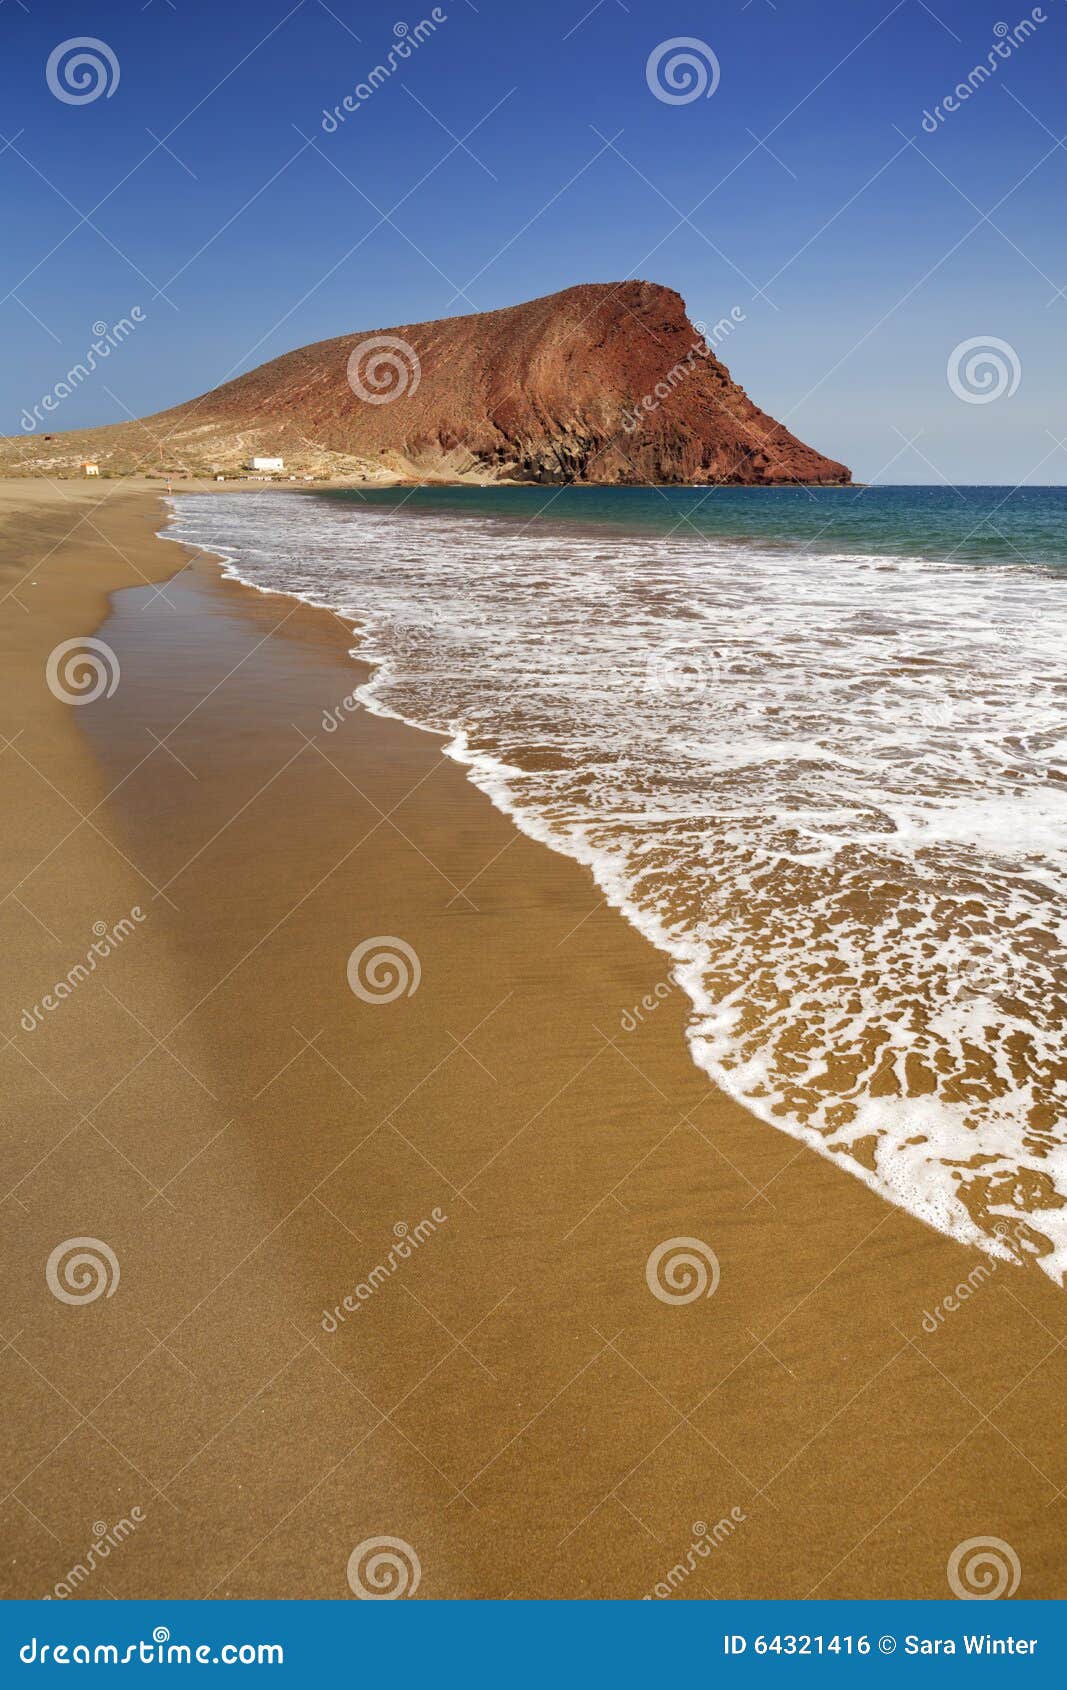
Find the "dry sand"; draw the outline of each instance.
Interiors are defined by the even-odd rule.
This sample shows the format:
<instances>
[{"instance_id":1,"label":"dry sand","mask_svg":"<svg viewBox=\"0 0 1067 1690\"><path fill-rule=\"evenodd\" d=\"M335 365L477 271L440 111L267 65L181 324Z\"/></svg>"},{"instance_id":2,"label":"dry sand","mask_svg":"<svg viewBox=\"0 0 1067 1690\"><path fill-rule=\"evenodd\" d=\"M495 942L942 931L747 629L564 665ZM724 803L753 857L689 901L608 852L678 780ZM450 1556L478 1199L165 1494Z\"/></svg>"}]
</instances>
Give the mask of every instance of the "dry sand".
<instances>
[{"instance_id":1,"label":"dry sand","mask_svg":"<svg viewBox=\"0 0 1067 1690\"><path fill-rule=\"evenodd\" d=\"M333 734L320 725L359 680L338 620L221 580L215 564L158 539L158 488L23 481L0 489L3 822L0 972L3 1090L3 1594L42 1596L86 1559L100 1527L134 1527L76 1590L120 1597L346 1597L349 1554L368 1538L398 1537L419 1557L422 1597L639 1597L667 1579L677 1597L945 1597L951 1551L975 1536L1004 1539L1021 1565L1020 1597L1059 1596L1067 1462L1061 1429L1067 1301L1037 1270L997 1266L926 1229L712 1089L688 1059L682 994L664 988L632 1032L626 1014L667 977L664 960L602 902L587 872L520 836L425 735L345 707ZM70 708L47 689L44 664L59 641L96 633L117 654L122 676L111 698ZM415 994L369 1004L350 990L345 969L354 946L382 934L405 940L422 966ZM696 1238L714 1250L722 1275L714 1295L665 1303L645 1283L649 1253L673 1238ZM57 1243L100 1239L120 1264L113 1294L67 1304L50 1291L44 1268ZM29 1031L22 1018L124 917L127 937ZM321 1320L434 1211L443 1217L330 1333Z\"/></svg>"}]
</instances>

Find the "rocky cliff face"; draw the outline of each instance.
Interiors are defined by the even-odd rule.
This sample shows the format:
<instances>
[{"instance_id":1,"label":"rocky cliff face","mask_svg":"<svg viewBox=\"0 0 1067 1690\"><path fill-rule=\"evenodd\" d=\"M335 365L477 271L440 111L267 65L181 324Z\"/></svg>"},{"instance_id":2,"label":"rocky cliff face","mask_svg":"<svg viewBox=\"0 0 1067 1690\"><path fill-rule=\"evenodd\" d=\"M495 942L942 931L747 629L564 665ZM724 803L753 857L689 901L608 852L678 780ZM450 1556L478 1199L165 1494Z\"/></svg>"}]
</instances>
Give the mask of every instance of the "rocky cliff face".
<instances>
[{"instance_id":1,"label":"rocky cliff face","mask_svg":"<svg viewBox=\"0 0 1067 1690\"><path fill-rule=\"evenodd\" d=\"M679 294L650 282L584 285L504 310L342 336L293 351L199 398L136 423L78 435L77 451L126 459L137 441L165 439L167 462L193 469L233 469L254 454L285 456L287 470L326 469L418 479L514 479L546 483L848 483L849 469L808 447L752 403L690 320Z\"/></svg>"}]
</instances>

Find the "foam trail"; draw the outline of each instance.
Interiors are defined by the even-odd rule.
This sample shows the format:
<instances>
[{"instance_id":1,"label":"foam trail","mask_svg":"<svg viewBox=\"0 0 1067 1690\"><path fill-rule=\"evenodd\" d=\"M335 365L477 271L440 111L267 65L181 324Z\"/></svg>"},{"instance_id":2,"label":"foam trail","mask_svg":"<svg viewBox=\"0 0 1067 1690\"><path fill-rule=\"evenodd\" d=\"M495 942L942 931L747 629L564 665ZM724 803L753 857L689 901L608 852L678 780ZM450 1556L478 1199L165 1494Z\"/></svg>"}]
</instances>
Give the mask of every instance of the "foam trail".
<instances>
[{"instance_id":1,"label":"foam trail","mask_svg":"<svg viewBox=\"0 0 1067 1690\"><path fill-rule=\"evenodd\" d=\"M688 1038L699 1066L742 1103L941 1231L1005 1258L1033 1255L1058 1284L1067 1269L1067 1143L1062 1028L1067 1010L1067 741L1061 656L1067 644L1064 574L1048 566L803 550L797 547L401 512L281 493L175 498L169 536L220 554L233 577L340 612L358 624L372 676L361 692L367 707L448 736L448 752L524 831L587 865L610 901L674 960L676 977L694 1003Z\"/></svg>"}]
</instances>

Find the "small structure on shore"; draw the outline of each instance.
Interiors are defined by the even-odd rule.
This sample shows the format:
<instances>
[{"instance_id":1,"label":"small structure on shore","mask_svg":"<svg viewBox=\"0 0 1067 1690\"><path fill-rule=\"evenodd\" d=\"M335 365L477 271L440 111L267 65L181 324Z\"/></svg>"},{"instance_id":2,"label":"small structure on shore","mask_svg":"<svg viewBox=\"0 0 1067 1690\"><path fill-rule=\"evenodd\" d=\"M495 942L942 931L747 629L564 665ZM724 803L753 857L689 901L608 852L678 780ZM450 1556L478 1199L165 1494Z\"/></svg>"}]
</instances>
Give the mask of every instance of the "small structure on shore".
<instances>
[{"instance_id":1,"label":"small structure on shore","mask_svg":"<svg viewBox=\"0 0 1067 1690\"><path fill-rule=\"evenodd\" d=\"M83 474L87 477L94 477L99 475L99 465L95 462L87 461L82 464Z\"/></svg>"},{"instance_id":2,"label":"small structure on shore","mask_svg":"<svg viewBox=\"0 0 1067 1690\"><path fill-rule=\"evenodd\" d=\"M252 456L250 468L255 471L262 471L276 472L284 470L284 461L282 457Z\"/></svg>"}]
</instances>

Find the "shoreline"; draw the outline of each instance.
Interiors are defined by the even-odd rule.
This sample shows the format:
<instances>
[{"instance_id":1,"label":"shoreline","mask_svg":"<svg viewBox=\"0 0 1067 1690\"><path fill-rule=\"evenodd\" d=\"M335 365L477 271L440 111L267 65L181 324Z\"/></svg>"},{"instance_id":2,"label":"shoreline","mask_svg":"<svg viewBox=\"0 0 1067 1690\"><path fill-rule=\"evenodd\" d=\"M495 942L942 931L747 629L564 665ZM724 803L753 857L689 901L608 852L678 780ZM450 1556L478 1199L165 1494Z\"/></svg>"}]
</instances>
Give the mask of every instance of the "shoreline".
<instances>
[{"instance_id":1,"label":"shoreline","mask_svg":"<svg viewBox=\"0 0 1067 1690\"><path fill-rule=\"evenodd\" d=\"M363 677L350 696L367 712L443 742L439 748L520 834L589 873L606 907L618 914L661 958L660 971L670 976L670 991L682 993L691 1006L682 1034L693 1067L719 1094L766 1127L805 1147L841 1174L860 1181L877 1198L911 1216L943 1238L968 1248L982 1249L992 1263L1017 1261L1005 1226L1000 1244L982 1243L987 1236L974 1223L972 1236L961 1238L930 1215L920 1215L885 1195L875 1170L856 1162L845 1164L828 1146L824 1136L770 1112L761 1113L751 1100L731 1090L726 1072L714 1071L700 1059L697 1048L708 1040L693 1022L706 1026L718 1007L708 997L701 978L708 961L696 940L686 944L671 938L657 919L634 903L619 873L592 847L581 853L538 818L521 810L507 791L504 766L484 753L469 753L464 733L455 734L394 711L372 692L376 665L361 652L359 625L300 592L263 588L241 571L240 561L208 548L200 554L215 561L222 578L254 593L295 603L322 616L331 616L348 628L354 641L347 654ZM159 537L189 549L191 545L161 531ZM172 496L166 496L174 519Z\"/></svg>"},{"instance_id":2,"label":"shoreline","mask_svg":"<svg viewBox=\"0 0 1067 1690\"><path fill-rule=\"evenodd\" d=\"M352 694L365 709L442 740L442 753L464 769L468 780L525 835L590 873L607 906L617 911L664 959L661 966L692 1005L684 1033L691 1060L712 1085L765 1125L797 1142L945 1237L966 1247L978 1247L993 1259L1036 1261L1058 1289L1063 1289L1064 1244L1050 1224L1032 1227L1029 1213L1006 1216L1003 1207L977 1214L967 1205L955 1202L949 1183L916 1191L877 1165L874 1154L844 1155L839 1143L831 1147L828 1133L809 1125L803 1114L783 1108L779 1097L765 1102L757 1085L748 1095L736 1076L743 1066L715 1059L716 1025L722 1010L705 983L713 967L713 949L692 927L675 932L633 892L617 852L590 842L584 830L554 826L546 809L525 802L524 776L481 744L472 748L468 733L434 725L422 713L407 714L390 701L391 687L377 688L378 660L373 656L376 622L372 601L361 615L358 597L341 610L330 609L331 593L314 572L304 573L300 586L264 587L248 560L239 527L225 520L202 534L194 518L181 515L174 497L168 497L168 526L162 537L197 545L209 539L207 554L218 559L225 579L337 617L350 628L355 643L349 653L367 678ZM459 512L433 506L421 513L426 521L473 520L490 548L494 529L522 536L535 522L512 510L489 513L477 506ZM546 521L537 518L542 543L554 536L603 542L611 525L568 520ZM376 531L401 510L408 521L413 514L403 499L397 507L345 504L353 521L371 524L362 533L363 544L373 545ZM634 523L628 530L621 519L617 528L633 543L640 541L654 567L663 535ZM971 1149L965 1133L959 1143L944 1145L939 1160L942 1170L964 1166ZM720 544L743 559L753 542L723 537ZM1053 1186L1046 1213L1062 1202ZM787 542L778 536L764 545L785 547ZM877 1109L877 1091L867 1100ZM280 579L294 579L290 569Z\"/></svg>"},{"instance_id":3,"label":"shoreline","mask_svg":"<svg viewBox=\"0 0 1067 1690\"><path fill-rule=\"evenodd\" d=\"M158 488L94 499L81 483L81 527L64 540L64 493L0 494L8 576L52 545L33 604L8 617L6 705L21 726L4 868L33 914L8 901L4 1006L51 977L95 919L151 898L149 919L107 973L109 1002L70 1003L5 1058L23 1112L5 1147L18 1197L11 1214L16 1446L9 1593L38 1596L75 1560L90 1520L126 1515L141 1490L149 1519L105 1576L122 1596L233 1595L344 1595L347 1553L376 1531L419 1544L425 1596L643 1595L678 1560L697 1520L745 1514L685 1595L943 1596L947 1554L963 1539L989 1532L1015 1545L1026 1597L1056 1594L1056 1484L1054 1347L1065 1317L1056 1289L934 1234L712 1088L690 1059L678 990L659 996L666 962L598 899L586 870L524 836L424 734L362 710L310 750L324 708L355 691L350 633L330 614L242 586L158 537ZM55 1239L108 1233L122 1235L123 1295L71 1310L50 1299L40 1267ZM87 632L114 646L123 674L112 699L66 709L41 684L42 659L58 639ZM359 938L409 933L421 963L417 993L370 1005L347 989L344 963ZM706 1240L722 1271L716 1295L673 1307L648 1291L645 1262L665 1239ZM316 1322L380 1261L400 1220L414 1228L437 1207L453 1219L332 1338ZM53 1450L38 1431L64 1433L58 1391L90 1415Z\"/></svg>"},{"instance_id":4,"label":"shoreline","mask_svg":"<svg viewBox=\"0 0 1067 1690\"><path fill-rule=\"evenodd\" d=\"M220 486L227 491L258 491L272 489L306 492L367 489L376 490L465 487L482 490L504 487L539 489L549 493L564 488L599 490L643 490L688 488L695 491L723 488L772 491L826 489L848 491L864 490L873 485L854 481L798 481L756 482L726 481L698 482L600 482L584 480L541 482L502 477L402 477L388 473L378 477L348 477L320 478L302 475L227 475L220 482L212 475L173 476L106 475L95 479L128 488L168 481L179 484L189 491L216 491ZM30 467L23 472L0 475L0 484L16 484L45 479L57 484L69 482L83 486L87 478L81 473L53 474ZM3 465L6 472L13 466Z\"/></svg>"}]
</instances>

